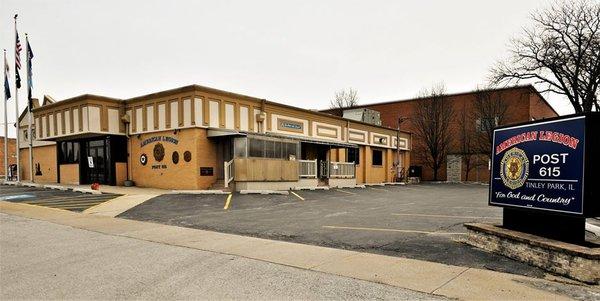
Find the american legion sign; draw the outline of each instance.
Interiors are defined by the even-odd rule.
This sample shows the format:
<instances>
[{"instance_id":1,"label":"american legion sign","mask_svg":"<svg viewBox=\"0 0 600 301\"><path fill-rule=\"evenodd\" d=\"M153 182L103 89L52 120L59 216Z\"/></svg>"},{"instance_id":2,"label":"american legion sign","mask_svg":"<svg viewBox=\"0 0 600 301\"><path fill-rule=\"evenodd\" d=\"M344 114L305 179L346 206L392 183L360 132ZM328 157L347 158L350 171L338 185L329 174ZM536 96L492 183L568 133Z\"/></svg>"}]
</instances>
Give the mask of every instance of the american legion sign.
<instances>
[{"instance_id":1,"label":"american legion sign","mask_svg":"<svg viewBox=\"0 0 600 301\"><path fill-rule=\"evenodd\" d=\"M584 115L574 115L498 128L494 130L489 205L504 207L503 227L567 241L583 241L585 233L585 217L600 216L599 176L600 150L600 114L593 113Z\"/></svg>"}]
</instances>

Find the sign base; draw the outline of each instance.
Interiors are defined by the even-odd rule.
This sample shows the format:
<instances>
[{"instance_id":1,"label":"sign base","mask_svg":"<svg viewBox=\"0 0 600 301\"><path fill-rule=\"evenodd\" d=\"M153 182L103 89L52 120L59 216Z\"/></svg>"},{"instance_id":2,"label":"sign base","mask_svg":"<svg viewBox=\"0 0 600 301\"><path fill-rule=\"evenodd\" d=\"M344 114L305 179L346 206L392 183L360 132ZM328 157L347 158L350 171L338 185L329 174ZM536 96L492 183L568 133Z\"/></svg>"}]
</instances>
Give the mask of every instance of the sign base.
<instances>
[{"instance_id":1,"label":"sign base","mask_svg":"<svg viewBox=\"0 0 600 301\"><path fill-rule=\"evenodd\" d=\"M516 209L504 207L503 212L503 227L508 229L537 235L566 242L581 244L585 242L585 217L568 216L548 213L543 211L537 211Z\"/></svg>"}]
</instances>

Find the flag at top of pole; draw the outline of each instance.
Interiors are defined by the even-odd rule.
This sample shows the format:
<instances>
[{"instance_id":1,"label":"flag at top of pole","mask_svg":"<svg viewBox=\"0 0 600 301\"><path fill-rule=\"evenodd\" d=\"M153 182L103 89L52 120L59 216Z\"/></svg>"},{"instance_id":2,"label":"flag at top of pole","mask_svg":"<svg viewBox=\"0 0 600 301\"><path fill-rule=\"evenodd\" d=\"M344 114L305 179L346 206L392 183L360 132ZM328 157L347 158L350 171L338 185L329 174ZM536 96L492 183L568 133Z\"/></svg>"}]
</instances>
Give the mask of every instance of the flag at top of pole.
<instances>
[{"instance_id":1,"label":"flag at top of pole","mask_svg":"<svg viewBox=\"0 0 600 301\"><path fill-rule=\"evenodd\" d=\"M6 57L6 50L4 50L4 84L5 100L6 100L10 99L11 95L9 83L9 66Z\"/></svg>"},{"instance_id":2,"label":"flag at top of pole","mask_svg":"<svg viewBox=\"0 0 600 301\"><path fill-rule=\"evenodd\" d=\"M26 35L26 45L27 67L27 73L28 95L28 107L30 112L33 108L32 99L32 86L33 88L32 79L32 60L34 56L29 42L27 34Z\"/></svg>"},{"instance_id":3,"label":"flag at top of pole","mask_svg":"<svg viewBox=\"0 0 600 301\"><path fill-rule=\"evenodd\" d=\"M22 49L22 48L18 34L16 27L16 22L15 24L15 33L16 37L15 46L15 79L16 87L17 89L21 88L21 80L20 76L19 71L21 68L20 53ZM15 17L15 23L16 21L16 15Z\"/></svg>"}]
</instances>

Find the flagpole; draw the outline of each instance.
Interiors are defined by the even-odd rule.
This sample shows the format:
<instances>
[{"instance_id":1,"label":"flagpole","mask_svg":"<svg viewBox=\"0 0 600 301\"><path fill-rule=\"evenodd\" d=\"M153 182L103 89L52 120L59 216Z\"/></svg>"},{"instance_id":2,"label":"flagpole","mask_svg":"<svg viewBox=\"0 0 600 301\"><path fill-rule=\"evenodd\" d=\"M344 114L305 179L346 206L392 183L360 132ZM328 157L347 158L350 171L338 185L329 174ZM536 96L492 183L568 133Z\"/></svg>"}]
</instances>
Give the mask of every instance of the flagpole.
<instances>
[{"instance_id":1,"label":"flagpole","mask_svg":"<svg viewBox=\"0 0 600 301\"><path fill-rule=\"evenodd\" d=\"M18 89L15 83L15 111L16 119L15 123L16 131L16 165L17 163L16 172L16 182L20 181L20 162L19 131L20 133L19 124L19 112ZM16 64L17 46L16 42L18 37L17 28L17 14L14 18L15 38L15 66ZM17 70L14 71L17 72Z\"/></svg>"},{"instance_id":2,"label":"flagpole","mask_svg":"<svg viewBox=\"0 0 600 301\"><path fill-rule=\"evenodd\" d=\"M7 139L8 134L7 105L8 97L7 99L6 91L4 94L4 149L4 153L5 181L8 181L8 137ZM4 70L6 70L7 66L6 67L7 62L6 57L6 49L4 49ZM3 72L6 73L6 71Z\"/></svg>"},{"instance_id":3,"label":"flagpole","mask_svg":"<svg viewBox=\"0 0 600 301\"><path fill-rule=\"evenodd\" d=\"M31 109L32 101L32 93L31 80L32 74L30 74L30 70L31 66L29 48L30 48L28 40L28 35L26 32L26 55L28 78L28 104L27 108L28 116L28 129L29 151L29 169L30 181L34 183L33 172L33 159L32 144L33 140L32 133L32 107Z\"/></svg>"}]
</instances>

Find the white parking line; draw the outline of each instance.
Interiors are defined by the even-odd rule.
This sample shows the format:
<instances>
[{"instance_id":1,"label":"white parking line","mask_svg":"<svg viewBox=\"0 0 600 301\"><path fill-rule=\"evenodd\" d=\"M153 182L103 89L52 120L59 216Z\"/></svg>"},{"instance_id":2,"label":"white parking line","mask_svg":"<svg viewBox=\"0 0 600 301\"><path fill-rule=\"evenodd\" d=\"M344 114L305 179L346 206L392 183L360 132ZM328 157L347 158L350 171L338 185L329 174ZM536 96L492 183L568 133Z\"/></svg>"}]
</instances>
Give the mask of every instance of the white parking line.
<instances>
[{"instance_id":1,"label":"white parking line","mask_svg":"<svg viewBox=\"0 0 600 301\"><path fill-rule=\"evenodd\" d=\"M371 187L367 187L368 189L375 190L390 192L389 190L385 189Z\"/></svg>"},{"instance_id":2,"label":"white parking line","mask_svg":"<svg viewBox=\"0 0 600 301\"><path fill-rule=\"evenodd\" d=\"M305 199L296 193L292 191L290 191L293 195L297 197L301 200L304 201Z\"/></svg>"},{"instance_id":3,"label":"white parking line","mask_svg":"<svg viewBox=\"0 0 600 301\"><path fill-rule=\"evenodd\" d=\"M336 189L336 191L337 191L348 194L353 195L357 195L356 193L345 191L340 189Z\"/></svg>"}]
</instances>

